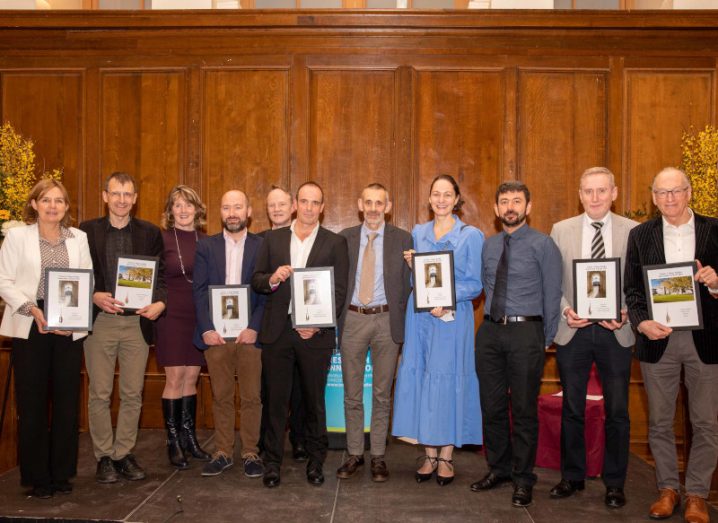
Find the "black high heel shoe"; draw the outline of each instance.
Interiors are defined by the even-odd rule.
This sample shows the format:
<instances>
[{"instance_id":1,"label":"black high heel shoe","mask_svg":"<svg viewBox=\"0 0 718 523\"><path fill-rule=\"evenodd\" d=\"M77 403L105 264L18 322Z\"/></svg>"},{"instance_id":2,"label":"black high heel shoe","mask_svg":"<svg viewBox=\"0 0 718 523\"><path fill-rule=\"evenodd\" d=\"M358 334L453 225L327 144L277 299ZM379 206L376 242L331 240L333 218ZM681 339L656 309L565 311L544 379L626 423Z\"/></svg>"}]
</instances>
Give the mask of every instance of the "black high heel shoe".
<instances>
[{"instance_id":1,"label":"black high heel shoe","mask_svg":"<svg viewBox=\"0 0 718 523\"><path fill-rule=\"evenodd\" d=\"M449 484L454 480L454 476L442 476L437 473L436 477L437 483L441 486L445 486ZM453 460L447 459L449 460L439 457L437 459L437 470L438 468L438 462L442 462L446 464L452 472L454 471L453 464Z\"/></svg>"},{"instance_id":2,"label":"black high heel shoe","mask_svg":"<svg viewBox=\"0 0 718 523\"><path fill-rule=\"evenodd\" d=\"M424 461L428 461L432 467L432 472L428 473L421 473L417 471L415 474L415 479L417 483L421 483L430 480L436 471L438 466L438 458L425 455L424 457L419 459L422 465Z\"/></svg>"}]
</instances>

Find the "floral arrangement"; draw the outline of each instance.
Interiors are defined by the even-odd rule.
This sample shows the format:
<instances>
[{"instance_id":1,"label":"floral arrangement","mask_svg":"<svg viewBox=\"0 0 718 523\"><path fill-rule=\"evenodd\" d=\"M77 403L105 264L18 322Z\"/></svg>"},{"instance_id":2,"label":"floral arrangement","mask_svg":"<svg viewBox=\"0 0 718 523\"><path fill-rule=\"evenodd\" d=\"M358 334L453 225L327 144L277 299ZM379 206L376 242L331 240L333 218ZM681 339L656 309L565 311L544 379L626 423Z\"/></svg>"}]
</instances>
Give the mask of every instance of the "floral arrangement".
<instances>
[{"instance_id":1,"label":"floral arrangement","mask_svg":"<svg viewBox=\"0 0 718 523\"><path fill-rule=\"evenodd\" d=\"M0 129L0 222L3 237L9 228L23 224L22 217L24 207L29 193L38 179L35 168L35 156L32 141L24 138L14 130L10 123L6 122ZM50 172L45 172L40 176L61 180L63 170L55 169Z\"/></svg>"},{"instance_id":2,"label":"floral arrangement","mask_svg":"<svg viewBox=\"0 0 718 523\"><path fill-rule=\"evenodd\" d=\"M682 158L681 167L691 180L692 188L692 199L691 208L700 214L709 216L718 217L718 129L709 125L701 131L692 134L684 133L682 139Z\"/></svg>"}]
</instances>

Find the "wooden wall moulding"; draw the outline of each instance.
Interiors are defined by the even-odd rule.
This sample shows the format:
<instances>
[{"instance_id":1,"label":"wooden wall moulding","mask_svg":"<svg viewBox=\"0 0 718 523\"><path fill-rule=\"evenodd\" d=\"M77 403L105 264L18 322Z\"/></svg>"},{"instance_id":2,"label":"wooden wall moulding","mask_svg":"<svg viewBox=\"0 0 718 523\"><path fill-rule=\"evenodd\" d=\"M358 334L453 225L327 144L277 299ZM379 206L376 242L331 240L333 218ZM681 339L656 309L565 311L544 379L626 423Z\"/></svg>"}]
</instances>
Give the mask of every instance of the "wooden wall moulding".
<instances>
[{"instance_id":1,"label":"wooden wall moulding","mask_svg":"<svg viewBox=\"0 0 718 523\"><path fill-rule=\"evenodd\" d=\"M614 209L620 213L650 204L649 181L662 166L679 164L681 132L716 122L718 43L718 11L631 12L315 10L175 12L4 12L0 21L0 118L34 141L39 166L63 166L75 216L82 221L102 214L101 182L112 170L126 170L141 180L137 216L158 223L168 188L182 182L197 188L209 207L208 233L219 232L218 201L227 188L244 188L253 203L253 232L269 226L262 203L272 183L293 189L307 179L317 179L326 189L325 226L336 231L359 222L355 201L363 185L376 180L388 186L394 198L393 223L408 229L428 219L428 183L442 171L457 176L465 202L463 218L489 236L499 229L493 213L494 188L504 179L524 179L533 192L532 225L547 233L554 222L579 213L577 178L585 168L601 163L615 171L621 192ZM648 457L645 395L637 364L631 382L632 448ZM158 427L162 371L149 366L143 424ZM210 426L208 383L203 375L200 426ZM554 364L548 359L543 392L555 391L558 382ZM677 428L681 457L686 437L684 412L680 410ZM477 301L476 317L480 322L482 301Z\"/></svg>"}]
</instances>

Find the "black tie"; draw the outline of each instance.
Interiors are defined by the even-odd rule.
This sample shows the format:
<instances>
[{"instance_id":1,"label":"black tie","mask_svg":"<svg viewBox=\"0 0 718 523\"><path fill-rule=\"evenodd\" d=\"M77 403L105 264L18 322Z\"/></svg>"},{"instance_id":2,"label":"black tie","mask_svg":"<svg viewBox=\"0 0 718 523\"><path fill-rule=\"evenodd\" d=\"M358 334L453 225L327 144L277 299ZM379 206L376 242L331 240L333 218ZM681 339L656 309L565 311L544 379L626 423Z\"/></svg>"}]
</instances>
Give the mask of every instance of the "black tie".
<instances>
[{"instance_id":1,"label":"black tie","mask_svg":"<svg viewBox=\"0 0 718 523\"><path fill-rule=\"evenodd\" d=\"M505 314L507 293L508 275L508 268L510 252L509 244L510 236L505 234L503 251L497 267L495 283L490 312L490 316L494 321L499 322Z\"/></svg>"}]
</instances>

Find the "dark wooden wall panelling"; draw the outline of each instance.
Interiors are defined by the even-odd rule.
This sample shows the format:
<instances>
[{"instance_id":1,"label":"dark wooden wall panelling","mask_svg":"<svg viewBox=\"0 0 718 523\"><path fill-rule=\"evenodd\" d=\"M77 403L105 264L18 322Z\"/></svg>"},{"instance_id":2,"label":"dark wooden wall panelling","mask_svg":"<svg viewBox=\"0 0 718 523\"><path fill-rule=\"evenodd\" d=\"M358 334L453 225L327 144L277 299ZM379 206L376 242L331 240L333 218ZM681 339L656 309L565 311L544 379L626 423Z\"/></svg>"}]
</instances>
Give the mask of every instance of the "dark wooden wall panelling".
<instances>
[{"instance_id":1,"label":"dark wooden wall panelling","mask_svg":"<svg viewBox=\"0 0 718 523\"><path fill-rule=\"evenodd\" d=\"M533 192L532 225L548 233L553 222L581 212L576 190L579 174L588 166L605 164L615 171L621 192L615 211L635 210L650 202L648 184L660 167L679 164L681 133L715 122L718 13L662 13L416 12L249 11L226 13L6 13L0 21L0 117L34 140L40 167L63 166L75 213L81 220L102 214L101 180L114 169L132 172L141 182L137 215L157 223L168 191L177 182L198 187L209 208L209 233L219 231L218 201L226 189L243 188L253 201L253 231L268 227L262 199L272 184L294 188L307 179L317 180L326 190L325 226L336 231L358 222L356 199L362 187L372 180L388 186L394 198L393 223L408 229L428 219L428 184L442 171L457 176L465 199L463 218L491 235L498 229L492 208L494 188L504 179L522 178ZM646 399L638 366L634 366L631 386L632 448L648 459ZM159 400L164 379L152 356L148 365L142 426L161 427ZM200 425L212 427L208 379L201 377ZM543 392L560 388L554 359L547 358ZM5 427L1 444L5 467L13 463L14 440ZM684 413L680 408L676 426L681 457L685 455ZM2 351L0 372L7 363L8 351ZM477 301L477 319L483 314L481 300Z\"/></svg>"}]
</instances>

